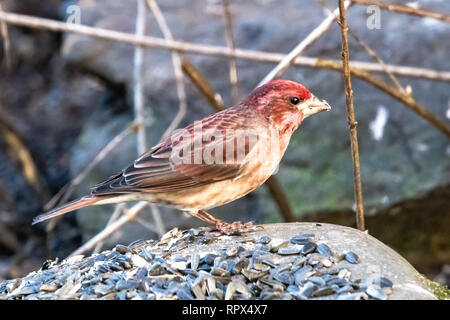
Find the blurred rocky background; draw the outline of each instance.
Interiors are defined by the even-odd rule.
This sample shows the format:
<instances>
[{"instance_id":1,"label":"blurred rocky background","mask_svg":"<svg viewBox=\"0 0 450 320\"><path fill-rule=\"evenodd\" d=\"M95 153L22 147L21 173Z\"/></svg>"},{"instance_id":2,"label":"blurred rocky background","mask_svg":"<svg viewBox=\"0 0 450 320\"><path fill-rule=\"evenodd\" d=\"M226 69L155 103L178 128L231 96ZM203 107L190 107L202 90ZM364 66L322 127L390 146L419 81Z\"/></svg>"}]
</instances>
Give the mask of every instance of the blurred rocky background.
<instances>
[{"instance_id":1,"label":"blurred rocky background","mask_svg":"<svg viewBox=\"0 0 450 320\"><path fill-rule=\"evenodd\" d=\"M49 232L44 224L31 227L32 218L43 211L44 205L65 185L77 176L109 141L125 129L133 118L133 45L72 34L64 34L9 25L11 66L2 65L0 73L0 280L22 276L41 266L44 259L66 256L105 227L114 206L88 208L64 217ZM358 127L364 198L369 233L393 248L429 277L443 283L449 283L450 246L450 146L448 138L399 102L357 78L352 78ZM333 107L332 111L307 120L294 135L277 175L298 220L320 221L354 226L353 180L342 76L338 72L302 67L291 67L282 77L303 83L316 95L327 100ZM450 70L450 23L381 11L381 29L370 30L366 26L366 7L355 5L348 13L349 27L389 64L413 66L446 71ZM230 5L236 48L287 53L314 29L329 13L314 0L256 0L241 2L232 0ZM135 32L136 2L99 0L62 1L6 0L0 2L6 11L65 21L69 5L80 5L81 24L131 33ZM172 63L168 50L146 47L145 52L145 91L148 146L156 144L178 110L178 101ZM158 1L161 9L176 40L225 46L223 10L220 0ZM262 187L250 195L210 212L225 220L253 220L259 224L284 221L266 187ZM411 86L414 97L442 121L450 125L450 87L448 82L399 77L402 84ZM119 171L137 156L135 135L130 135L81 182L72 198L89 193L89 187ZM222 95L227 106L233 103L229 81L229 60L224 57L185 53L185 57L203 73L214 89ZM237 59L240 98L249 93L275 64ZM305 56L335 59L341 58L340 28L336 24L304 52ZM180 126L212 113L213 109L186 78L188 111ZM109 239L105 246L158 237L138 223L130 223ZM160 208L166 228L197 226L201 223L171 209ZM445 0L421 0L411 4L419 8L450 13L450 2ZM352 60L372 61L366 52L350 37L350 56ZM163 37L155 20L149 12L146 35ZM139 216L152 224L152 214L147 210ZM5 52L0 48L1 62L5 61ZM329 7L335 7L335 1L328 1ZM401 4L408 1L390 1Z\"/></svg>"}]
</instances>

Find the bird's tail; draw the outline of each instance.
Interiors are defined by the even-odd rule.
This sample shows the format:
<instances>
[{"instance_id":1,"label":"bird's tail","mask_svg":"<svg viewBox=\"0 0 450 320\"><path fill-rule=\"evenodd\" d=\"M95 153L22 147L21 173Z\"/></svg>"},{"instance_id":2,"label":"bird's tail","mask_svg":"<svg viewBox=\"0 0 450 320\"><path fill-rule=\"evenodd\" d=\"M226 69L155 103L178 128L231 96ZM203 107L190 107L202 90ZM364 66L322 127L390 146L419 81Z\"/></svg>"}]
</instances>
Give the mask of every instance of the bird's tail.
<instances>
[{"instance_id":1,"label":"bird's tail","mask_svg":"<svg viewBox=\"0 0 450 320\"><path fill-rule=\"evenodd\" d=\"M65 204L48 212L41 214L34 218L32 223L33 225L38 223L72 211L88 206L92 205L96 203L101 200L99 197L91 196L86 196L79 199Z\"/></svg>"}]
</instances>

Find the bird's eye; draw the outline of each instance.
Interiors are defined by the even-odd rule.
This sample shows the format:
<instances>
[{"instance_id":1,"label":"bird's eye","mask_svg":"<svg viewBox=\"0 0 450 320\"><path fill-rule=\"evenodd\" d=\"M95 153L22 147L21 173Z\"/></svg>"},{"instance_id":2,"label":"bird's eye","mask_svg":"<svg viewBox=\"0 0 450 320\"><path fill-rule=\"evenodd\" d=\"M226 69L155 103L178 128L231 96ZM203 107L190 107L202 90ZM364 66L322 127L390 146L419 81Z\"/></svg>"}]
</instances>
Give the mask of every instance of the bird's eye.
<instances>
[{"instance_id":1,"label":"bird's eye","mask_svg":"<svg viewBox=\"0 0 450 320\"><path fill-rule=\"evenodd\" d=\"M289 100L290 100L291 104L296 105L300 102L300 99L297 97L290 97Z\"/></svg>"}]
</instances>

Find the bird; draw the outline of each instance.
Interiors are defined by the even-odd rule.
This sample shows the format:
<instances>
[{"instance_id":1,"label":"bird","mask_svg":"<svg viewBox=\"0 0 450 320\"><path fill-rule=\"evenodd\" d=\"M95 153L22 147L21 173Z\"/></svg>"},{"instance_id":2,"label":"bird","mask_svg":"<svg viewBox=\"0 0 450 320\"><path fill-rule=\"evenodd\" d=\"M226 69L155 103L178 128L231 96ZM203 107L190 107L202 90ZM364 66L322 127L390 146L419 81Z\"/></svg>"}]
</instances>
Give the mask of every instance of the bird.
<instances>
[{"instance_id":1,"label":"bird","mask_svg":"<svg viewBox=\"0 0 450 320\"><path fill-rule=\"evenodd\" d=\"M170 136L141 155L131 164L105 181L92 187L90 194L35 217L33 224L88 206L141 200L178 209L204 221L222 234L231 235L251 231L256 229L252 222L243 223L239 221L228 223L209 214L206 210L226 204L242 197L261 186L276 170L287 148L293 133L306 118L314 114L332 109L325 100L319 99L300 83L288 80L272 80L255 89L238 104L194 122L182 129L174 131Z\"/></svg>"}]
</instances>

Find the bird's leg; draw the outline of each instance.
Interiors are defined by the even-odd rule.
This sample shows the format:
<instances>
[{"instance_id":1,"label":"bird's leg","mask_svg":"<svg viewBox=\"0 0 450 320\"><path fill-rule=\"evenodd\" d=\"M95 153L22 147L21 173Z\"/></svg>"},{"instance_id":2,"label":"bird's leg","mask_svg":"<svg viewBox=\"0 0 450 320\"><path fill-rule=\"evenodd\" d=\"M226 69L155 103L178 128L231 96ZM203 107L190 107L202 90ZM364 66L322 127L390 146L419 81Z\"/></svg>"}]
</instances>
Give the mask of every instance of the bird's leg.
<instances>
[{"instance_id":1,"label":"bird's leg","mask_svg":"<svg viewBox=\"0 0 450 320\"><path fill-rule=\"evenodd\" d=\"M193 216L205 222L214 226L220 233L228 235L236 235L245 232L256 231L262 227L253 226L252 222L242 223L238 221L232 223L228 223L214 217L210 214L203 210L199 210L197 211L189 211L188 213Z\"/></svg>"}]
</instances>

